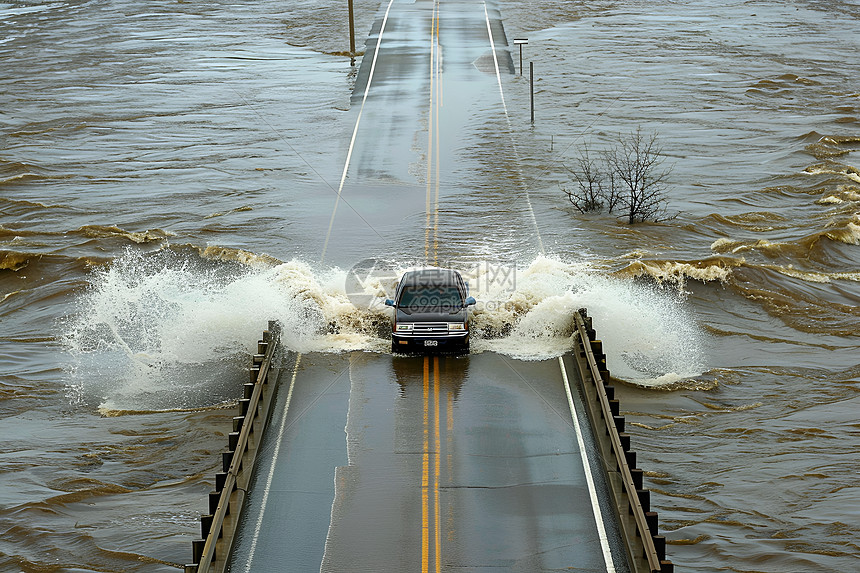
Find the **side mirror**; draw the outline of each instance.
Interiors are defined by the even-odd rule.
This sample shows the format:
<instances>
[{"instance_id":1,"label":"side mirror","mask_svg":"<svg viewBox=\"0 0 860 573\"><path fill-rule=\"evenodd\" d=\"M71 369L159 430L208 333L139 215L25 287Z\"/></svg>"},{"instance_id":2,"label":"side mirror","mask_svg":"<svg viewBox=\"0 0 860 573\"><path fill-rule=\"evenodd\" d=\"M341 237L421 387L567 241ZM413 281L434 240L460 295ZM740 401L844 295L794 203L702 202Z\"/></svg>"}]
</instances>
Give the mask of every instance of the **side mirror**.
<instances>
[{"instance_id":1,"label":"side mirror","mask_svg":"<svg viewBox=\"0 0 860 573\"><path fill-rule=\"evenodd\" d=\"M395 307L395 302L391 299L385 299L384 303L386 306Z\"/></svg>"},{"instance_id":2,"label":"side mirror","mask_svg":"<svg viewBox=\"0 0 860 573\"><path fill-rule=\"evenodd\" d=\"M467 306L476 305L477 302L475 298L471 296L470 296L466 298L464 302L464 306Z\"/></svg>"}]
</instances>

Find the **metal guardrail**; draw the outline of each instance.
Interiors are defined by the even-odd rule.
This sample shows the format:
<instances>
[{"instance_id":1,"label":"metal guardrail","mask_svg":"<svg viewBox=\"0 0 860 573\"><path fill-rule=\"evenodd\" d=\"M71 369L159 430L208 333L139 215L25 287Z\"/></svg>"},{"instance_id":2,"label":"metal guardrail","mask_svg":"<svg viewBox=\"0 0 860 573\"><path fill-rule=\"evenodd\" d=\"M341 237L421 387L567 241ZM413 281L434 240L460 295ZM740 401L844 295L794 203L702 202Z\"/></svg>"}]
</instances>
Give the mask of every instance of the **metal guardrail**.
<instances>
[{"instance_id":1,"label":"metal guardrail","mask_svg":"<svg viewBox=\"0 0 860 573\"><path fill-rule=\"evenodd\" d=\"M222 453L222 471L215 475L215 490L209 494L209 514L201 516L202 539L192 541L193 563L185 565L185 573L200 573L221 572L225 569L231 542L239 521L248 485L251 479L257 450L267 422L274 389L269 383L270 374L278 372L273 363L279 342L280 331L277 322L270 321L268 330L263 332L263 338L258 343L258 353L253 356L250 372L250 381L244 385L244 396L239 402L241 416L233 417L233 430L228 436L228 451Z\"/></svg>"},{"instance_id":2,"label":"metal guardrail","mask_svg":"<svg viewBox=\"0 0 860 573\"><path fill-rule=\"evenodd\" d=\"M636 572L663 573L674 573L674 566L665 556L666 539L658 533L658 513L650 511L650 491L643 488L643 471L636 468L636 453L630 447L630 436L624 432L625 418L620 415L619 401L614 398L614 387L609 384L610 378L600 340L596 339L596 333L586 309L580 309L575 315L576 330L579 335L579 351L575 356L583 384L587 407L593 428L605 427L607 436L598 436L597 441L607 474L615 487L609 488L614 497L616 512L627 543L631 564ZM639 542L631 545L631 539Z\"/></svg>"}]
</instances>

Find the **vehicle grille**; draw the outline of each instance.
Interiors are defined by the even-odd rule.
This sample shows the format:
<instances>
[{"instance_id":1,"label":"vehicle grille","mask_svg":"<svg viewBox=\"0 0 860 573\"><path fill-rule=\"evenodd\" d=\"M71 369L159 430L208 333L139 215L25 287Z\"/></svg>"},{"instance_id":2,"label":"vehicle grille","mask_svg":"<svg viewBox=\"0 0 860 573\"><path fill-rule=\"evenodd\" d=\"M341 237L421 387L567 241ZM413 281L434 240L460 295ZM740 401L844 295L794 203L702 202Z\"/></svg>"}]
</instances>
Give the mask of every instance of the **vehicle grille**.
<instances>
[{"instance_id":1,"label":"vehicle grille","mask_svg":"<svg viewBox=\"0 0 860 573\"><path fill-rule=\"evenodd\" d=\"M423 335L431 335L448 334L448 323L434 323L428 322L426 323L414 323L412 334L420 336Z\"/></svg>"}]
</instances>

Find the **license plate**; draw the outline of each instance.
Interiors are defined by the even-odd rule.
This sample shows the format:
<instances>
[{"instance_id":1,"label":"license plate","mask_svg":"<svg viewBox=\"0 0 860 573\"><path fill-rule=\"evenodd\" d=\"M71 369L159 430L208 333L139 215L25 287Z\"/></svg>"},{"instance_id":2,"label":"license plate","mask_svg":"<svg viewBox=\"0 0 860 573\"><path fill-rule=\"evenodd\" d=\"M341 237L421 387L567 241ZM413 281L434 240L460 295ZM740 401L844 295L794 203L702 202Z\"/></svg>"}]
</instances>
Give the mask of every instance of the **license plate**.
<instances>
[{"instance_id":1,"label":"license plate","mask_svg":"<svg viewBox=\"0 0 860 573\"><path fill-rule=\"evenodd\" d=\"M438 346L438 341L436 340L425 340L424 342L424 346L427 347L433 347Z\"/></svg>"}]
</instances>

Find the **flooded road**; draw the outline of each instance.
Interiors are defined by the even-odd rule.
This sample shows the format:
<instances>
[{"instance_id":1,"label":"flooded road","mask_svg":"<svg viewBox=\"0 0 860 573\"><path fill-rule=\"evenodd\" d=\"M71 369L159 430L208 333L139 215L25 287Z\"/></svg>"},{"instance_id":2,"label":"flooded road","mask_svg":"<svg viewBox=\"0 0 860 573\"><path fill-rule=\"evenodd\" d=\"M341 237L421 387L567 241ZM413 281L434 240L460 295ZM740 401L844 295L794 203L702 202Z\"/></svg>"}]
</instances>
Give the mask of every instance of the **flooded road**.
<instances>
[{"instance_id":1,"label":"flooded road","mask_svg":"<svg viewBox=\"0 0 860 573\"><path fill-rule=\"evenodd\" d=\"M590 434L578 428L587 415L578 402L578 421L573 423L559 361L519 362L491 353L462 357L397 356L354 351L346 356L317 353L300 357L295 377L279 394L274 423L261 447L263 452L229 571L420 571L469 570L550 571L571 568L587 571L607 571L607 561L619 572L628 571L624 547L615 532L605 482L588 483L577 443L580 433L593 449ZM605 502L592 511L591 490L600 491Z\"/></svg>"},{"instance_id":2,"label":"flooded road","mask_svg":"<svg viewBox=\"0 0 860 573\"><path fill-rule=\"evenodd\" d=\"M614 375L631 383L620 390L642 465L677 567L706 571L848 571L858 567L856 483L860 229L860 96L856 4L846 1L499 3L486 6L500 15L508 43L471 61L481 80L435 83L432 69L380 68L378 88L392 103L355 123L366 81L349 62L345 8L316 2L229 4L24 1L0 4L0 345L0 424L8 438L0 453L0 570L163 571L187 562L229 419L246 356L269 318L283 321L287 345L303 352L369 351L386 357L385 316L352 303L348 269L366 259L380 260L390 275L430 259L463 270L479 302L473 351L534 360L558 355L568 347L569 312L584 305L594 318ZM578 216L561 191L579 146L600 149L639 127L656 133L672 164L671 221L629 227L609 215ZM418 23L400 35L423 34L438 66L460 65L469 45L458 30ZM523 59L535 62L536 124L529 123L528 84L506 55L513 37L528 37ZM384 4L356 2L359 47L384 15ZM353 167L344 168L356 132ZM385 291L383 281L367 285L370 293Z\"/></svg>"}]
</instances>

